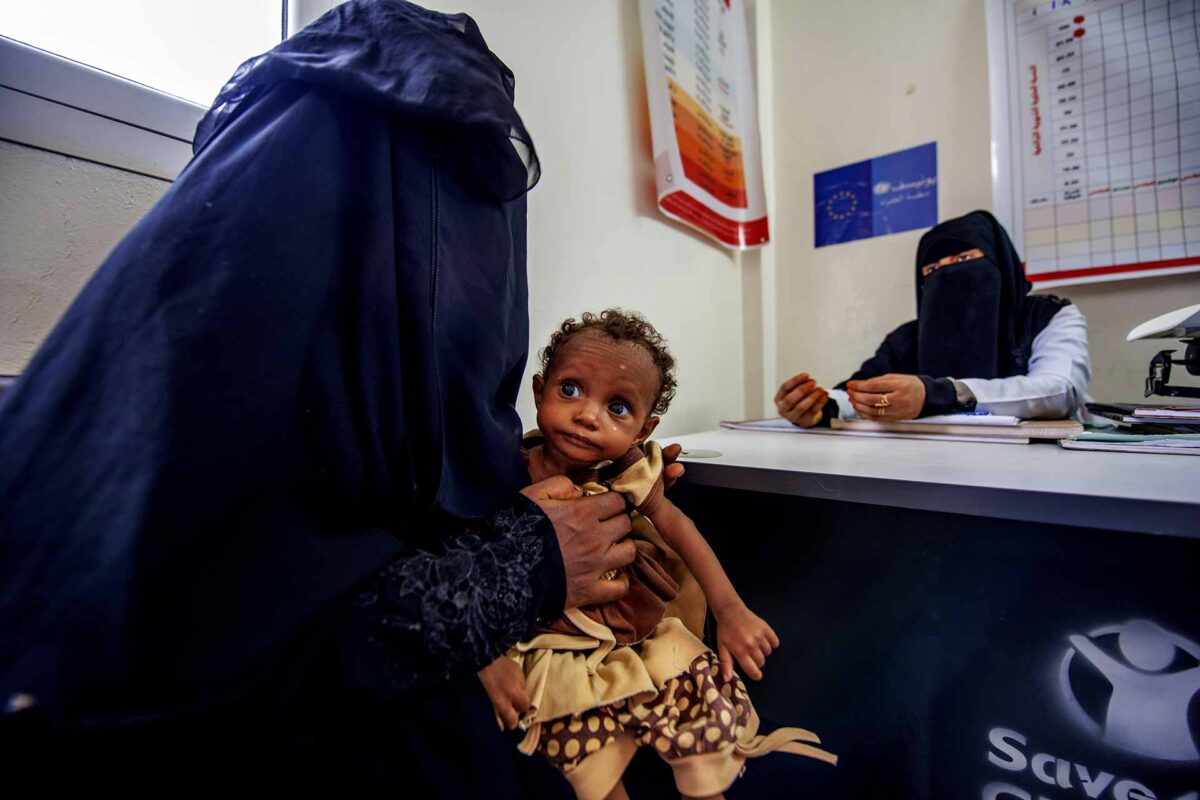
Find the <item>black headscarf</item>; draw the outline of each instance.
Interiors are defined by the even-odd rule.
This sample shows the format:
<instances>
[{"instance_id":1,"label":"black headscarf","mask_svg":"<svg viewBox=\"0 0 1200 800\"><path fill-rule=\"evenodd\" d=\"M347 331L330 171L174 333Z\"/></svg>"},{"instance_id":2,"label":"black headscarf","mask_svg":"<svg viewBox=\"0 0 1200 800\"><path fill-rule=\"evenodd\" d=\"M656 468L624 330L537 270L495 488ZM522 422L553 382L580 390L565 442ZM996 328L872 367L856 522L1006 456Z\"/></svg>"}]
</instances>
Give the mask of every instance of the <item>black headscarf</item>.
<instances>
[{"instance_id":1,"label":"black headscarf","mask_svg":"<svg viewBox=\"0 0 1200 800\"><path fill-rule=\"evenodd\" d=\"M916 260L916 290L918 314L917 373L937 377L984 378L1007 377L1027 373L1033 339L1066 302L1054 297L1027 296L1032 285L1025 277L1023 265L1006 231L990 213L979 210L936 226L920 238ZM922 266L973 248L983 251L983 258L941 267L927 276L921 276Z\"/></svg>"},{"instance_id":2,"label":"black headscarf","mask_svg":"<svg viewBox=\"0 0 1200 800\"><path fill-rule=\"evenodd\" d=\"M915 277L918 318L902 325L888 335L875 353L848 380L863 380L889 373L917 374L931 378L1001 378L1027 374L1033 340L1068 301L1053 296L1028 294L1031 284L1025 277L1023 266L1006 231L989 212L979 210L937 225L921 237L916 254ZM922 266L973 248L983 251L983 258L942 267L922 277ZM847 380L837 386L845 389Z\"/></svg>"},{"instance_id":3,"label":"black headscarf","mask_svg":"<svg viewBox=\"0 0 1200 800\"><path fill-rule=\"evenodd\" d=\"M520 423L514 407L528 342L524 193L538 177L537 158L512 102L513 76L489 50L469 17L438 15L396 0L351 0L271 52L242 65L198 128L195 157L164 196L110 254L0 406L0 703L16 692L34 693L41 705L74 719L137 714L152 718L233 699L264 679L297 635L356 583L454 518L478 518L528 482L519 454Z\"/></svg>"}]
</instances>

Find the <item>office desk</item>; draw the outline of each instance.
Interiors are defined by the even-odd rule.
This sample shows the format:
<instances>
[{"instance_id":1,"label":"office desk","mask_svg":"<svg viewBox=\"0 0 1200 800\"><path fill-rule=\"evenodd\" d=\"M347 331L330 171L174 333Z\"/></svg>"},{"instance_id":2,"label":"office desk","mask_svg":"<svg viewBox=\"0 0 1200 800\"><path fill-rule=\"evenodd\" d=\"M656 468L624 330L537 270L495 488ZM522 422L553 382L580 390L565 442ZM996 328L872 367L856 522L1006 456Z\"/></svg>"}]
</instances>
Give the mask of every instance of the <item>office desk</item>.
<instances>
[{"instance_id":1,"label":"office desk","mask_svg":"<svg viewBox=\"0 0 1200 800\"><path fill-rule=\"evenodd\" d=\"M684 458L692 484L814 498L1126 531L1200 537L1200 457L1064 450L1053 444L1023 445L865 437L823 433L780 434L722 429L675 438L688 450L714 450L723 454L713 458Z\"/></svg>"},{"instance_id":2,"label":"office desk","mask_svg":"<svg viewBox=\"0 0 1200 800\"><path fill-rule=\"evenodd\" d=\"M719 430L677 438L688 451L715 450L720 457L686 458L687 476L673 492L711 542L744 599L776 628L783 645L769 660L763 682L749 687L764 718L814 729L842 759L827 797L948 798L1179 798L1200 786L1200 457L1064 451L1051 444L1018 445Z\"/></svg>"}]
</instances>

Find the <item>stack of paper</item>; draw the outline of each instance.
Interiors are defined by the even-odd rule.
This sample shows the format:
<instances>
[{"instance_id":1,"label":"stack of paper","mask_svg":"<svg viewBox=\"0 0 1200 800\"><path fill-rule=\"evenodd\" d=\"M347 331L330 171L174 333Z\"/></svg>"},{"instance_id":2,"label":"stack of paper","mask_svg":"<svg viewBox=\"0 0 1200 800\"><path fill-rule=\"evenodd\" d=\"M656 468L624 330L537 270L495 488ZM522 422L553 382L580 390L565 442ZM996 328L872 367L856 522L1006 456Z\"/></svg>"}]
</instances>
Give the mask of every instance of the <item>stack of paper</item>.
<instances>
[{"instance_id":1,"label":"stack of paper","mask_svg":"<svg viewBox=\"0 0 1200 800\"><path fill-rule=\"evenodd\" d=\"M1200 455L1200 434L1176 434L1142 435L1093 431L1088 431L1060 441L1060 445L1066 449L1189 455Z\"/></svg>"},{"instance_id":2,"label":"stack of paper","mask_svg":"<svg viewBox=\"0 0 1200 800\"><path fill-rule=\"evenodd\" d=\"M1200 432L1200 406L1168 405L1140 405L1125 403L1110 404L1088 403L1087 408L1092 413L1115 421L1120 428L1131 433L1143 433L1147 434Z\"/></svg>"}]
</instances>

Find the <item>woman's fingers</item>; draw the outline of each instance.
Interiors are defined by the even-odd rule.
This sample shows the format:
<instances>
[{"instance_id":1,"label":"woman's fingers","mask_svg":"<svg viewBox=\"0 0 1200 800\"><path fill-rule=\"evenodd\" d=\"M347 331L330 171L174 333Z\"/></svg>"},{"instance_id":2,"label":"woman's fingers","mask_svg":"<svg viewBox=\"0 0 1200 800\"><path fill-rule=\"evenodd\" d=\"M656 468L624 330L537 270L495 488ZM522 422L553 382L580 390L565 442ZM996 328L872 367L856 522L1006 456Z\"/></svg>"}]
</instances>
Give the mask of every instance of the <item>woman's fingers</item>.
<instances>
[{"instance_id":1,"label":"woman's fingers","mask_svg":"<svg viewBox=\"0 0 1200 800\"><path fill-rule=\"evenodd\" d=\"M602 565L605 572L612 570L619 570L633 563L637 554L636 546L630 538L616 543L610 547L603 560Z\"/></svg>"},{"instance_id":2,"label":"woman's fingers","mask_svg":"<svg viewBox=\"0 0 1200 800\"><path fill-rule=\"evenodd\" d=\"M823 408L825 402L828 398L828 394L826 390L818 388L796 404L792 412L801 415L809 414L816 409Z\"/></svg>"},{"instance_id":3,"label":"woman's fingers","mask_svg":"<svg viewBox=\"0 0 1200 800\"><path fill-rule=\"evenodd\" d=\"M887 416L888 409L884 408L878 408L863 403L851 401L859 416L867 419Z\"/></svg>"},{"instance_id":4,"label":"woman's fingers","mask_svg":"<svg viewBox=\"0 0 1200 800\"><path fill-rule=\"evenodd\" d=\"M858 403L852 404L861 418L896 422L910 420L919 416L920 410L920 404L915 402L894 402L886 407L880 407Z\"/></svg>"},{"instance_id":5,"label":"woman's fingers","mask_svg":"<svg viewBox=\"0 0 1200 800\"><path fill-rule=\"evenodd\" d=\"M814 403L808 411L802 414L793 413L785 417L794 424L803 427L811 427L817 424L821 421L824 407L828 397L824 396Z\"/></svg>"},{"instance_id":6,"label":"woman's fingers","mask_svg":"<svg viewBox=\"0 0 1200 800\"><path fill-rule=\"evenodd\" d=\"M866 392L881 393L893 391L897 388L897 383L892 374L889 374L873 378L848 382L847 389L850 392Z\"/></svg>"},{"instance_id":7,"label":"woman's fingers","mask_svg":"<svg viewBox=\"0 0 1200 800\"><path fill-rule=\"evenodd\" d=\"M515 709L509 707L502 709L499 715L502 723L502 729L507 730L511 730L517 727L519 717Z\"/></svg>"},{"instance_id":8,"label":"woman's fingers","mask_svg":"<svg viewBox=\"0 0 1200 800\"><path fill-rule=\"evenodd\" d=\"M584 597L580 605L593 605L616 601L622 598L628 592L628 577L622 573L613 579L603 579L597 582L591 590L584 593Z\"/></svg>"},{"instance_id":9,"label":"woman's fingers","mask_svg":"<svg viewBox=\"0 0 1200 800\"><path fill-rule=\"evenodd\" d=\"M808 380L798 385L784 396L780 404L784 408L791 410L795 408L799 402L808 397L812 392L818 388L815 381Z\"/></svg>"},{"instance_id":10,"label":"woman's fingers","mask_svg":"<svg viewBox=\"0 0 1200 800\"><path fill-rule=\"evenodd\" d=\"M883 408L890 404L896 399L890 397L886 394L871 392L847 392L852 402L874 407L878 404ZM883 399L888 396L888 401Z\"/></svg>"},{"instance_id":11,"label":"woman's fingers","mask_svg":"<svg viewBox=\"0 0 1200 800\"><path fill-rule=\"evenodd\" d=\"M793 390L795 387L809 379L808 373L800 373L790 378L783 383L775 396L774 401L777 405L781 401L783 397Z\"/></svg>"},{"instance_id":12,"label":"woman's fingers","mask_svg":"<svg viewBox=\"0 0 1200 800\"><path fill-rule=\"evenodd\" d=\"M625 497L618 492L605 492L580 499L581 507L595 513L596 519L603 521L609 521L623 517L627 519Z\"/></svg>"},{"instance_id":13,"label":"woman's fingers","mask_svg":"<svg viewBox=\"0 0 1200 800\"><path fill-rule=\"evenodd\" d=\"M817 405L806 415L802 425L806 427L810 427L815 425L820 422L823 415L823 412L828 396L822 402Z\"/></svg>"},{"instance_id":14,"label":"woman's fingers","mask_svg":"<svg viewBox=\"0 0 1200 800\"><path fill-rule=\"evenodd\" d=\"M805 380L785 395L776 403L779 414L793 423L805 427L810 427L820 421L821 415L829 396L827 390L819 386L814 381Z\"/></svg>"},{"instance_id":15,"label":"woman's fingers","mask_svg":"<svg viewBox=\"0 0 1200 800\"><path fill-rule=\"evenodd\" d=\"M560 475L549 478L522 490L522 494L537 503L548 500L567 500L582 497L582 490L571 482L569 478Z\"/></svg>"}]
</instances>

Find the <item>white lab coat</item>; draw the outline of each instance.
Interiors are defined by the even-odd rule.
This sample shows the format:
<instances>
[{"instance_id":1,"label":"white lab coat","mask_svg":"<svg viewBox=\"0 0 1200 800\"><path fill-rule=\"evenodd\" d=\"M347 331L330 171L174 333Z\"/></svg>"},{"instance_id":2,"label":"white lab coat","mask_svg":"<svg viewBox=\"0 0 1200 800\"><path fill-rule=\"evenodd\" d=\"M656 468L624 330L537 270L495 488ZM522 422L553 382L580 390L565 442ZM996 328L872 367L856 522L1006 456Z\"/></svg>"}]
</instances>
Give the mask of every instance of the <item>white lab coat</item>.
<instances>
[{"instance_id":1,"label":"white lab coat","mask_svg":"<svg viewBox=\"0 0 1200 800\"><path fill-rule=\"evenodd\" d=\"M1028 374L1004 378L988 379L968 378L954 379L970 389L977 401L977 409L1027 419L1083 418L1086 387L1090 379L1091 366L1087 340L1087 322L1076 305L1066 305L1054 315L1046 326L1033 340ZM831 389L828 396L837 401L839 419L849 419L858 417L844 390Z\"/></svg>"}]
</instances>

